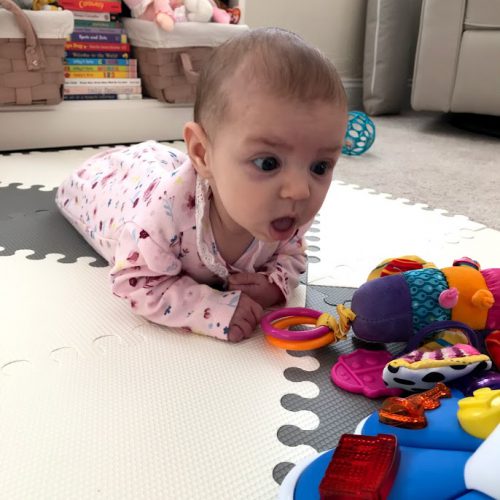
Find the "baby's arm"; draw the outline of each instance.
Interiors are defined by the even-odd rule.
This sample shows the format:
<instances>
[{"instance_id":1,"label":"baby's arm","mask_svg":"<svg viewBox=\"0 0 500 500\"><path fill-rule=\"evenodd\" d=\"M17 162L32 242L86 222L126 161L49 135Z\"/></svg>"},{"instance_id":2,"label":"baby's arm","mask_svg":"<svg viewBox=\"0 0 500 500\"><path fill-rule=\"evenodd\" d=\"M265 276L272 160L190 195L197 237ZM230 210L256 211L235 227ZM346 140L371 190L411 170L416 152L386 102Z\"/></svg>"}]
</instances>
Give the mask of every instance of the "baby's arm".
<instances>
[{"instance_id":1,"label":"baby's arm","mask_svg":"<svg viewBox=\"0 0 500 500\"><path fill-rule=\"evenodd\" d=\"M235 274L229 277L229 290L239 290L250 296L263 307L269 307L289 299L291 290L298 286L300 274L306 271L307 261L305 253L304 235L310 226L309 224L300 228L297 234L289 240L281 244L268 262L256 273L243 273Z\"/></svg>"},{"instance_id":2,"label":"baby's arm","mask_svg":"<svg viewBox=\"0 0 500 500\"><path fill-rule=\"evenodd\" d=\"M112 289L114 294L127 300L133 311L151 321L162 325L187 329L192 331L226 340L237 341L250 336L260 319L261 309L254 301L237 291L220 292L206 285L198 283L190 277L182 273L182 262L173 252L162 248L152 240L147 232L132 224L127 224L121 233L115 254L115 262L111 271Z\"/></svg>"}]
</instances>

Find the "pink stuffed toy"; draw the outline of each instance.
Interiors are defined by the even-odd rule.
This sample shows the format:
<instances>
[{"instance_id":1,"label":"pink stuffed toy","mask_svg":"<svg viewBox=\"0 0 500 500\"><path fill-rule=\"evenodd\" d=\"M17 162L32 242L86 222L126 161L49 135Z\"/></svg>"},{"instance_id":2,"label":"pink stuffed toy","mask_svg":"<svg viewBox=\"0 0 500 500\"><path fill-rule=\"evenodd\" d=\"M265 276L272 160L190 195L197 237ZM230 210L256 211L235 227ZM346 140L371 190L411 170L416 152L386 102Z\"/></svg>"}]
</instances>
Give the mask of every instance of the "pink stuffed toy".
<instances>
[{"instance_id":1,"label":"pink stuffed toy","mask_svg":"<svg viewBox=\"0 0 500 500\"><path fill-rule=\"evenodd\" d=\"M124 0L131 11L132 17L155 22L165 31L171 31L174 27L176 21L185 21L208 22L212 21L220 23L229 23L230 19L230 14L221 9L211 0Z\"/></svg>"},{"instance_id":2,"label":"pink stuffed toy","mask_svg":"<svg viewBox=\"0 0 500 500\"><path fill-rule=\"evenodd\" d=\"M149 21L153 21L166 31L172 31L176 21L185 21L208 22L213 21L217 23L229 23L231 15L223 9L218 8L213 0L124 0L132 13L132 17Z\"/></svg>"},{"instance_id":3,"label":"pink stuffed toy","mask_svg":"<svg viewBox=\"0 0 500 500\"><path fill-rule=\"evenodd\" d=\"M125 2L131 11L132 17L155 22L163 29L170 32L174 27L175 21L175 9L183 5L183 0L125 0Z\"/></svg>"}]
</instances>

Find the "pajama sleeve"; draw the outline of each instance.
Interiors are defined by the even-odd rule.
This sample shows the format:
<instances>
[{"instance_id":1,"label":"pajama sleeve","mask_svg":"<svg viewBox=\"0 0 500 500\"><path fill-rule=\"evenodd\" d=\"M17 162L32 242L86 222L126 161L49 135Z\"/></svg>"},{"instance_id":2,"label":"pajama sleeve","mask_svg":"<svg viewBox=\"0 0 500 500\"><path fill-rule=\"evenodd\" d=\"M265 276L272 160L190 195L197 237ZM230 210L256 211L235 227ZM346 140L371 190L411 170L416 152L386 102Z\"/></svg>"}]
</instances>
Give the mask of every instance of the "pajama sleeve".
<instances>
[{"instance_id":1,"label":"pajama sleeve","mask_svg":"<svg viewBox=\"0 0 500 500\"><path fill-rule=\"evenodd\" d=\"M182 273L182 262L175 253L158 245L145 230L138 227L134 224L128 222L122 231L116 248L114 265L111 271L112 290L114 294L127 300L134 312L155 323L171 327L176 327L226 340L230 322L239 300L240 292L220 292L206 285L198 283L190 277Z\"/></svg>"},{"instance_id":2,"label":"pajama sleeve","mask_svg":"<svg viewBox=\"0 0 500 500\"><path fill-rule=\"evenodd\" d=\"M292 290L298 286L300 274L304 273L307 268L307 258L305 252L306 246L304 240L304 236L311 224L306 224L300 228L296 235L280 245L268 263L266 263L260 271L268 276L269 282L274 283L279 287L286 301L287 301Z\"/></svg>"}]
</instances>

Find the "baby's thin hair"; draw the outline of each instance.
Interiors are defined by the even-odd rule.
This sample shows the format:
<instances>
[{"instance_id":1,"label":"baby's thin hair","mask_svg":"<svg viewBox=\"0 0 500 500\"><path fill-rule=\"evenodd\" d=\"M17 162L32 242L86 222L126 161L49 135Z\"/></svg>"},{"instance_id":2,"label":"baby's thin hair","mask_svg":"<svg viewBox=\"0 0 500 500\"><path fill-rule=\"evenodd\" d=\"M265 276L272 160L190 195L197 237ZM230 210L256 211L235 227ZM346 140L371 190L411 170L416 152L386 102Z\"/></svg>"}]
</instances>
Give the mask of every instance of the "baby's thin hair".
<instances>
[{"instance_id":1,"label":"baby's thin hair","mask_svg":"<svg viewBox=\"0 0 500 500\"><path fill-rule=\"evenodd\" d=\"M209 135L211 130L222 122L228 110L234 75L241 75L245 85L256 83L263 85L264 89L277 96L307 102L318 100L334 102L343 107L347 105L346 94L340 78L332 62L316 48L306 42L298 35L284 29L272 27L249 30L229 40L214 50L202 69L198 83L194 111L194 120L201 125Z\"/></svg>"}]
</instances>

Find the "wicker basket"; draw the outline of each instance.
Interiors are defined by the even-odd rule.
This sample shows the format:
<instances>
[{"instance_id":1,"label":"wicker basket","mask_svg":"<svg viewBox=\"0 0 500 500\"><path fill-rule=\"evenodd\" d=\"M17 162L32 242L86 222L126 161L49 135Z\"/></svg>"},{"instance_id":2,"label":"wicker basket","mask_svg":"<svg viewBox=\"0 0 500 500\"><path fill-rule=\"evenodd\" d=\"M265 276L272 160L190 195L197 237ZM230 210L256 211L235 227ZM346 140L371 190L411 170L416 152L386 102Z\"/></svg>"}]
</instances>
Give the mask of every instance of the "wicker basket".
<instances>
[{"instance_id":1,"label":"wicker basket","mask_svg":"<svg viewBox=\"0 0 500 500\"><path fill-rule=\"evenodd\" d=\"M73 30L73 17L71 12L67 11L56 12L44 11L34 12L21 10L12 0L0 0L0 6L11 12L0 11L0 105L22 105L41 104L50 105L59 103L63 100L64 66L63 62L65 38Z\"/></svg>"},{"instance_id":2,"label":"wicker basket","mask_svg":"<svg viewBox=\"0 0 500 500\"><path fill-rule=\"evenodd\" d=\"M244 30L248 30L248 26L210 23L185 22L176 24L175 29L171 32L162 31L157 25L148 21L133 19L125 19L124 23L132 48L132 55L137 58L139 74L143 85L143 92L146 96L153 97L163 102L189 104L194 102L199 70L215 47Z\"/></svg>"}]
</instances>

